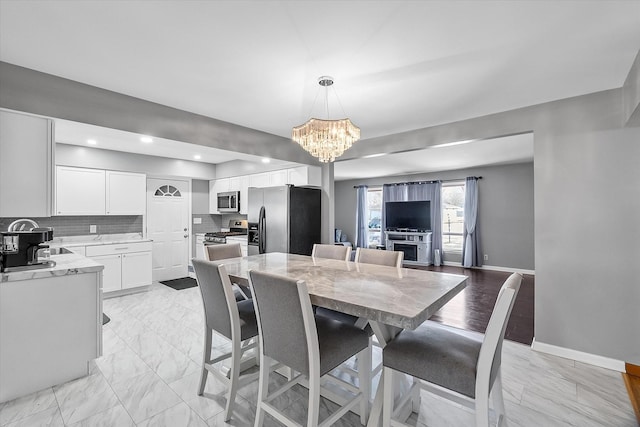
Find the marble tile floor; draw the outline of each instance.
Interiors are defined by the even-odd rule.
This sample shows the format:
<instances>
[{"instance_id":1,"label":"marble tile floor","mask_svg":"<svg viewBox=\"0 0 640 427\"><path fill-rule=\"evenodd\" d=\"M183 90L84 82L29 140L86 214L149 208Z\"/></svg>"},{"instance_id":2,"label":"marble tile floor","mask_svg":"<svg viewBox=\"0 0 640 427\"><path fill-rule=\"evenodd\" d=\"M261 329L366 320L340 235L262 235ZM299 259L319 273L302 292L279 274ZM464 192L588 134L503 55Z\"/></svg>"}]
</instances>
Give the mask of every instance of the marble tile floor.
<instances>
[{"instance_id":1,"label":"marble tile floor","mask_svg":"<svg viewBox=\"0 0 640 427\"><path fill-rule=\"evenodd\" d=\"M201 360L203 316L198 288L177 291L155 283L148 292L104 300L104 312L113 320L103 327L104 355L91 364L89 376L38 392L0 405L0 426L224 426L223 411L225 403L225 388L210 374L204 398L196 395ZM503 353L503 376L507 414L511 426L633 426L637 425L620 373L532 351L527 345L506 341ZM418 427L453 426L468 426L470 413L423 391L419 412L409 420ZM257 382L240 388L233 416L229 424L235 426L253 426L257 394ZM278 398L276 405L293 418L302 421L305 417L307 393L303 387L295 387ZM342 427L360 427L359 416L349 413L336 423ZM334 409L334 403L322 400L321 419ZM223 339L216 339L213 345L214 351L220 352L227 348ZM267 415L265 425L270 427L280 425ZM284 380L276 377L271 380L276 384Z\"/></svg>"}]
</instances>

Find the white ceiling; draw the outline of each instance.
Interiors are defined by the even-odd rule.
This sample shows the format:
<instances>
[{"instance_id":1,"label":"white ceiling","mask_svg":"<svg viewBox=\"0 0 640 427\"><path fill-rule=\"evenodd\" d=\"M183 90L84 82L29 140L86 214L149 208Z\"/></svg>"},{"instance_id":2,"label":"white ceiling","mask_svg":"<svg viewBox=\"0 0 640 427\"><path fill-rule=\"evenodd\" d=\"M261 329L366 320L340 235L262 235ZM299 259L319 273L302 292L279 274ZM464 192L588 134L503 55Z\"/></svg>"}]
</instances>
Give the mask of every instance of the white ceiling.
<instances>
[{"instance_id":1,"label":"white ceiling","mask_svg":"<svg viewBox=\"0 0 640 427\"><path fill-rule=\"evenodd\" d=\"M291 127L307 120L310 115L325 117L321 102L314 102L318 93L317 76L333 75L340 105L330 96L330 118L347 115L361 128L363 139L431 126L621 86L640 47L640 1L302 1L102 1L80 2L73 0L18 1L0 0L0 60L289 138ZM355 160L351 169L361 169L362 161ZM466 152L472 144L458 147Z\"/></svg>"},{"instance_id":2,"label":"white ceiling","mask_svg":"<svg viewBox=\"0 0 640 427\"><path fill-rule=\"evenodd\" d=\"M234 160L242 160L257 163L264 161L262 157L217 149L209 147L161 138L152 137L150 142L143 142L141 139L144 135L65 120L55 119L55 139L57 143L82 146L148 155L203 162L216 164ZM285 167L291 163L273 159L267 159L270 165L281 165ZM92 140L96 144L89 144L87 140Z\"/></svg>"}]
</instances>

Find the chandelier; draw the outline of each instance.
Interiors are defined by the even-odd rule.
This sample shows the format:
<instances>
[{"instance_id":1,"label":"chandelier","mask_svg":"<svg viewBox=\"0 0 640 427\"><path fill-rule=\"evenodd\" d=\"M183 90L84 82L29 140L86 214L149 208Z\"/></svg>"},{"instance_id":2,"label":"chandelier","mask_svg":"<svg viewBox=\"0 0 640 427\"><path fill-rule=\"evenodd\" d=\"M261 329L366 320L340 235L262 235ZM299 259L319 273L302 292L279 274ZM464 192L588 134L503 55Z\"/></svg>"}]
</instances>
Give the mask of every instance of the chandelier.
<instances>
[{"instance_id":1,"label":"chandelier","mask_svg":"<svg viewBox=\"0 0 640 427\"><path fill-rule=\"evenodd\" d=\"M292 140L296 142L312 155L318 158L322 163L333 162L338 157L342 155L352 144L360 139L360 129L356 126L347 118L336 120L332 120L328 119L329 114L328 101L328 94L329 86L333 85L333 78L328 76L323 76L318 79L319 85L325 87L325 103L327 115L327 120L314 118L310 118L307 122L292 129Z\"/></svg>"}]
</instances>

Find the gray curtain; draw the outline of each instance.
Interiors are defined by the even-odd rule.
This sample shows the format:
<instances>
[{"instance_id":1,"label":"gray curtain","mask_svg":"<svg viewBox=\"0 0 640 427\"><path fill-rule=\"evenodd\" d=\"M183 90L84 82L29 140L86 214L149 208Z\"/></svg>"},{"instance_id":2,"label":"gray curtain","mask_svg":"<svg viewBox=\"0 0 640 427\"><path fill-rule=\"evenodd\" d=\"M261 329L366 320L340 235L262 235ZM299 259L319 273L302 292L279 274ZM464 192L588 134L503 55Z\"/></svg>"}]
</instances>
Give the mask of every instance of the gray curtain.
<instances>
[{"instance_id":1,"label":"gray curtain","mask_svg":"<svg viewBox=\"0 0 640 427\"><path fill-rule=\"evenodd\" d=\"M435 263L435 249L442 251L442 234L441 227L442 223L441 218L441 198L442 184L440 181L431 183L420 183L407 185L407 201L430 201L432 236L431 260Z\"/></svg>"},{"instance_id":2,"label":"gray curtain","mask_svg":"<svg viewBox=\"0 0 640 427\"><path fill-rule=\"evenodd\" d=\"M356 224L356 247L368 248L368 238L367 233L368 227L366 215L367 205L367 186L365 185L357 187L357 201Z\"/></svg>"},{"instance_id":3,"label":"gray curtain","mask_svg":"<svg viewBox=\"0 0 640 427\"><path fill-rule=\"evenodd\" d=\"M464 225L463 238L463 244L462 261L463 267L470 267L481 266L482 262L477 229L478 203L478 179L475 177L467 177L465 183Z\"/></svg>"}]
</instances>

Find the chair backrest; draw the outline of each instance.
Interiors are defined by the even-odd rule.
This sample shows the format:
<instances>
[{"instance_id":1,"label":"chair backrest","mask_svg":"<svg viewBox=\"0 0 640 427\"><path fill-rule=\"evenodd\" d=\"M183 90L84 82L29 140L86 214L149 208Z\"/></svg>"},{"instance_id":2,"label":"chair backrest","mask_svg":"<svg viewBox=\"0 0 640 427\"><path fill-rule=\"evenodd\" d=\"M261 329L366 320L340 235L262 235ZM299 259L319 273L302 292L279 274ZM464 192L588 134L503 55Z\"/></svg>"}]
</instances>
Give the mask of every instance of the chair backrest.
<instances>
[{"instance_id":1,"label":"chair backrest","mask_svg":"<svg viewBox=\"0 0 640 427\"><path fill-rule=\"evenodd\" d=\"M207 327L214 330L228 338L233 339L234 322L238 329L240 323L238 309L235 298L234 292L224 265L197 259L192 259L193 264L202 298L205 315L205 320ZM234 333L239 334L239 329Z\"/></svg>"},{"instance_id":2,"label":"chair backrest","mask_svg":"<svg viewBox=\"0 0 640 427\"><path fill-rule=\"evenodd\" d=\"M498 297L488 324L482 346L480 352L477 365L476 396L488 394L495 379L500 370L501 360L502 346L506 329L507 323L523 278L521 274L517 273L513 273L504 283L499 292Z\"/></svg>"},{"instance_id":3,"label":"chair backrest","mask_svg":"<svg viewBox=\"0 0 640 427\"><path fill-rule=\"evenodd\" d=\"M310 375L310 369L319 369L310 366L310 348L319 353L317 333L313 311L305 282L260 271L253 270L249 272L251 289L258 323L261 350L264 355L284 364L305 375Z\"/></svg>"},{"instance_id":4,"label":"chair backrest","mask_svg":"<svg viewBox=\"0 0 640 427\"><path fill-rule=\"evenodd\" d=\"M205 245L205 258L210 261L217 261L223 259L242 257L241 243L231 243L229 244L225 244Z\"/></svg>"},{"instance_id":5,"label":"chair backrest","mask_svg":"<svg viewBox=\"0 0 640 427\"><path fill-rule=\"evenodd\" d=\"M399 251L392 251L361 248L356 248L355 262L360 263L382 265L396 267L402 267L404 253Z\"/></svg>"},{"instance_id":6,"label":"chair backrest","mask_svg":"<svg viewBox=\"0 0 640 427\"><path fill-rule=\"evenodd\" d=\"M352 247L341 245L317 244L313 244L312 257L340 260L349 261Z\"/></svg>"}]
</instances>

